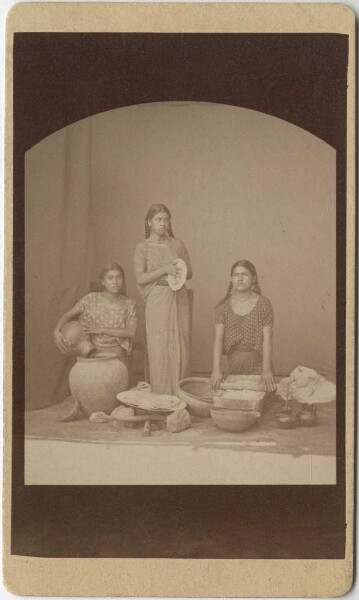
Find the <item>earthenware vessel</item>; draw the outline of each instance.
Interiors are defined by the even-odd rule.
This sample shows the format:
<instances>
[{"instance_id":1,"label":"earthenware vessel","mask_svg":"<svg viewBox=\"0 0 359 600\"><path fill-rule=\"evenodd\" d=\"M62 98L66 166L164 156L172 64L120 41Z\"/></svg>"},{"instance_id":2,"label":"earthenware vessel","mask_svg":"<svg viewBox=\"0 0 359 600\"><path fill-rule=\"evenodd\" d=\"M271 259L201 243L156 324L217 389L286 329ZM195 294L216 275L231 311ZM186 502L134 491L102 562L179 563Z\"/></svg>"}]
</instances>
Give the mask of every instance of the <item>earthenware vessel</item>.
<instances>
[{"instance_id":1,"label":"earthenware vessel","mask_svg":"<svg viewBox=\"0 0 359 600\"><path fill-rule=\"evenodd\" d=\"M187 408L190 413L195 416L204 418L208 418L211 416L210 409L213 405L213 398L216 391L209 389L210 378L196 377L189 377L180 381L177 393L177 396L187 404Z\"/></svg>"},{"instance_id":2,"label":"earthenware vessel","mask_svg":"<svg viewBox=\"0 0 359 600\"><path fill-rule=\"evenodd\" d=\"M61 330L62 334L68 343L71 344L71 349L69 349L68 354L85 356L85 357L89 355L94 349L94 347L90 341L89 336L86 335L82 326L78 321L71 321L66 323Z\"/></svg>"},{"instance_id":3,"label":"earthenware vessel","mask_svg":"<svg viewBox=\"0 0 359 600\"><path fill-rule=\"evenodd\" d=\"M257 422L260 416L260 412L258 411L232 409L212 408L210 410L211 416L215 424L222 430L230 432L239 432L247 430Z\"/></svg>"},{"instance_id":4,"label":"earthenware vessel","mask_svg":"<svg viewBox=\"0 0 359 600\"><path fill-rule=\"evenodd\" d=\"M293 413L291 408L287 407L285 407L278 413L276 417L276 421L279 427L283 429L292 429L296 427L297 425L297 419L295 415Z\"/></svg>"},{"instance_id":5,"label":"earthenware vessel","mask_svg":"<svg viewBox=\"0 0 359 600\"><path fill-rule=\"evenodd\" d=\"M100 353L95 357L91 358L77 357L77 361L70 371L69 378L69 383L72 395L78 402L82 411L86 416L90 416L94 412L101 411L109 415L119 404L116 398L116 394L127 389L128 389L128 371L124 364L119 360L115 354L104 353Z\"/></svg>"},{"instance_id":6,"label":"earthenware vessel","mask_svg":"<svg viewBox=\"0 0 359 600\"><path fill-rule=\"evenodd\" d=\"M314 405L302 404L300 412L297 415L297 420L299 425L305 427L309 427L313 426L317 424L317 416L316 409Z\"/></svg>"}]
</instances>

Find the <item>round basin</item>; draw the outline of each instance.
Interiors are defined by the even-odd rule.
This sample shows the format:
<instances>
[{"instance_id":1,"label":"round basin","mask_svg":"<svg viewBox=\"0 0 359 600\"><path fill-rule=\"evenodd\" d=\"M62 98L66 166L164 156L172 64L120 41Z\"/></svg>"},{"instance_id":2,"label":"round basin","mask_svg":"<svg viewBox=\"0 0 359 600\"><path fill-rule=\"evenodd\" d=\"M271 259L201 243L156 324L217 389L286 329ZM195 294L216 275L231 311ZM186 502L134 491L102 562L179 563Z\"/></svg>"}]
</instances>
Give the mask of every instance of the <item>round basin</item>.
<instances>
[{"instance_id":1,"label":"round basin","mask_svg":"<svg viewBox=\"0 0 359 600\"><path fill-rule=\"evenodd\" d=\"M189 377L180 381L177 396L182 400L186 402L190 414L200 417L205 417L209 418L211 415L210 410L213 405L213 397L216 392L210 389L209 386L210 379L201 377Z\"/></svg>"},{"instance_id":2,"label":"round basin","mask_svg":"<svg viewBox=\"0 0 359 600\"><path fill-rule=\"evenodd\" d=\"M260 415L258 411L222 409L220 408L211 408L210 411L211 416L216 425L222 430L230 432L239 432L247 430L256 423Z\"/></svg>"}]
</instances>

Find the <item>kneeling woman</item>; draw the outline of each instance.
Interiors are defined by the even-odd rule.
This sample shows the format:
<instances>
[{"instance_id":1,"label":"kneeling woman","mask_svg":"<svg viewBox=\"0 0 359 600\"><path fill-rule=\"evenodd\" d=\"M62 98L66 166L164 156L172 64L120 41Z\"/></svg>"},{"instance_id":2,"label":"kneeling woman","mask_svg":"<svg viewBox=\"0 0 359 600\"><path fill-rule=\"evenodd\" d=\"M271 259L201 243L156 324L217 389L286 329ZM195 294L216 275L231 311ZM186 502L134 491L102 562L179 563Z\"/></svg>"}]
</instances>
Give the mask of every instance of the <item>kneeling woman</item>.
<instances>
[{"instance_id":1,"label":"kneeling woman","mask_svg":"<svg viewBox=\"0 0 359 600\"><path fill-rule=\"evenodd\" d=\"M252 263L246 260L239 260L232 267L229 287L226 296L217 306L215 310L215 339L213 359L213 370L210 384L212 389L217 389L224 377L221 368L221 362L222 354L227 355L227 367L225 375L236 374L250 375L255 374L261 374L263 383L268 391L275 391L275 386L272 364L272 331L274 320L273 309L270 301L265 297L261 295L256 269Z\"/></svg>"},{"instance_id":2,"label":"kneeling woman","mask_svg":"<svg viewBox=\"0 0 359 600\"><path fill-rule=\"evenodd\" d=\"M72 308L61 317L54 331L54 341L59 350L65 354L74 354L74 349L61 332L64 325L77 318L84 332L87 344L81 346L86 349L85 355L92 356L99 352L115 353L123 366L124 389L128 389L128 355L131 350L131 340L135 334L137 322L135 302L124 295L125 291L124 273L122 267L116 263L111 263L103 267L100 273L100 283L103 291L88 293Z\"/></svg>"}]
</instances>

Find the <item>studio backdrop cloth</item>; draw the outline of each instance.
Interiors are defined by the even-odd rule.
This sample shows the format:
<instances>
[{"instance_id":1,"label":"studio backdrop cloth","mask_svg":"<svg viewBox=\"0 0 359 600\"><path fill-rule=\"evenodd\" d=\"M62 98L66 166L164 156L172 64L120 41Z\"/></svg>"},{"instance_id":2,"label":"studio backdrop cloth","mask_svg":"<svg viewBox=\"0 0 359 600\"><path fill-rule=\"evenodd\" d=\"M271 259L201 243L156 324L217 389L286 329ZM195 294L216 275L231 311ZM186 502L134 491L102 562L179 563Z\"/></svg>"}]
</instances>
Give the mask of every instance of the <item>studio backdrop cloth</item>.
<instances>
[{"instance_id":1,"label":"studio backdrop cloth","mask_svg":"<svg viewBox=\"0 0 359 600\"><path fill-rule=\"evenodd\" d=\"M53 342L53 331L60 316L90 289L92 256L90 163L91 159L90 146L91 124L88 119L77 124L75 129L70 127L60 130L32 148L26 155L25 166L26 187L25 194L25 266L26 278L25 301L25 369L26 409L35 409L61 402L68 392L68 373L74 360L60 354Z\"/></svg>"},{"instance_id":2,"label":"studio backdrop cloth","mask_svg":"<svg viewBox=\"0 0 359 600\"><path fill-rule=\"evenodd\" d=\"M274 308L274 364L277 375L287 374L300 364L312 367L324 375L335 377L336 259L335 226L336 154L334 148L308 132L288 122L257 111L217 104L196 102L160 102L122 108L98 114L73 124L47 137L27 152L25 176L26 210L26 409L41 408L63 400L68 391L68 374L72 361L62 356L53 344L53 330L60 316L90 289L90 281L96 281L101 266L110 261L119 262L125 270L127 294L137 302L139 321L137 337L144 336L144 303L138 292L133 271L136 244L144 239L144 219L150 205L161 201L171 210L174 234L186 245L193 267L194 277L187 285L194 290L193 319L191 335L191 371L195 374L211 373L214 335L214 307L227 291L231 265L240 258L250 259L256 266L263 295L269 298Z\"/></svg>"}]
</instances>

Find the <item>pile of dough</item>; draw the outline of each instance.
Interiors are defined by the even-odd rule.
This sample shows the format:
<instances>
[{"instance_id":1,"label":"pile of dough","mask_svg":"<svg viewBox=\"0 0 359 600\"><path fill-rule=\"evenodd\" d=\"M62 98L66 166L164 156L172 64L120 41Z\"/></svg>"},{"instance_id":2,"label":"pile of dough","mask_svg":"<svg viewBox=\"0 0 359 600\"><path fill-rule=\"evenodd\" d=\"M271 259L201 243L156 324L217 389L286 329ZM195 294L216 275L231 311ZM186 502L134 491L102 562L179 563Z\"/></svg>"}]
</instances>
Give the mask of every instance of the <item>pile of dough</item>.
<instances>
[{"instance_id":1,"label":"pile of dough","mask_svg":"<svg viewBox=\"0 0 359 600\"><path fill-rule=\"evenodd\" d=\"M336 388L335 384L327 380L313 369L303 366L299 366L293 370L289 377L282 379L277 386L277 392L283 399L292 398L301 403L312 404L326 403L335 401L336 397Z\"/></svg>"}]
</instances>

